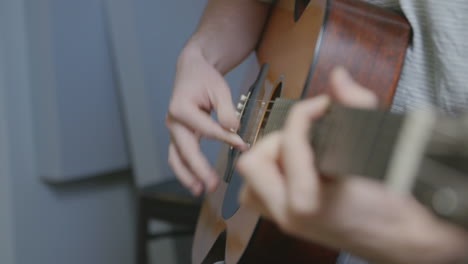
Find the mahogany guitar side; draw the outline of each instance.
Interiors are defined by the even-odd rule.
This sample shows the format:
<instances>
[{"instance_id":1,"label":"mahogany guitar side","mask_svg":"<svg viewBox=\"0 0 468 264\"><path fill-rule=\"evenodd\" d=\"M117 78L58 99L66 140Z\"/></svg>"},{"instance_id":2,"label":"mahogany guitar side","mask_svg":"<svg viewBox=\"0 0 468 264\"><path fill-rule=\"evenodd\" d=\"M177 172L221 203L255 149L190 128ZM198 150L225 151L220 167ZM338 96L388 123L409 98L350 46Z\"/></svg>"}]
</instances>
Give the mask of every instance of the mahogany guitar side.
<instances>
[{"instance_id":1,"label":"mahogany guitar side","mask_svg":"<svg viewBox=\"0 0 468 264\"><path fill-rule=\"evenodd\" d=\"M281 97L294 98L308 97L328 92L328 77L332 68L338 65L346 67L357 81L375 92L383 106L388 106L391 102L398 80L410 36L410 27L404 18L393 12L354 0L278 0L273 7L256 52L258 65L268 63L269 68L262 82L258 97L249 99L268 101L280 90ZM261 219L258 214L241 207L231 217L224 217L222 212L225 195L230 186L228 182L223 181L214 193L206 195L199 217L192 252L192 263L197 264L206 263L210 264L218 260L225 260L226 264L241 263L334 263L337 256L336 251L285 235L271 222ZM216 167L219 174L223 175L227 167L229 147L223 146ZM262 120L257 125L261 126Z\"/></svg>"}]
</instances>

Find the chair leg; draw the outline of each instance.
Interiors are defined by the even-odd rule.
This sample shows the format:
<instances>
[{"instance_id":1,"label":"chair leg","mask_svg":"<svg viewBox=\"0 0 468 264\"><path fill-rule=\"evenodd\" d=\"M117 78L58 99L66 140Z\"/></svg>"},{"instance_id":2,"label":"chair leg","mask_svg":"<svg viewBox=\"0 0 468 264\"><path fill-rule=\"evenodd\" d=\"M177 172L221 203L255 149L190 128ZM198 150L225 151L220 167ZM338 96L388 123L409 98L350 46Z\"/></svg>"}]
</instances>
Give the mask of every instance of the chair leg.
<instances>
[{"instance_id":1,"label":"chair leg","mask_svg":"<svg viewBox=\"0 0 468 264\"><path fill-rule=\"evenodd\" d=\"M148 223L148 215L146 211L145 201L143 199L139 199L138 209L137 230L137 264L148 264L148 256L147 243Z\"/></svg>"}]
</instances>

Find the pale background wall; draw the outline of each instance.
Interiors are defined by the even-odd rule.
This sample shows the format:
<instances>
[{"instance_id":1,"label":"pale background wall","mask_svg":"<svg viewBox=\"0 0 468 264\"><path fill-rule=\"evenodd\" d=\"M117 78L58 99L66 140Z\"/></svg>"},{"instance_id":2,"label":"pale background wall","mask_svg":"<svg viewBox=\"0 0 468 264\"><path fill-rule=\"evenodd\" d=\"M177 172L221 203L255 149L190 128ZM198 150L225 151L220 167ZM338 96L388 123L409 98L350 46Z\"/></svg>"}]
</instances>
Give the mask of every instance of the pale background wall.
<instances>
[{"instance_id":1,"label":"pale background wall","mask_svg":"<svg viewBox=\"0 0 468 264\"><path fill-rule=\"evenodd\" d=\"M0 230L4 231L0 237L1 252L0 263L31 264L31 263L46 264L116 263L127 264L133 262L133 189L129 175L112 177L107 180L95 180L67 185L48 185L41 180L35 151L37 140L34 135L33 110L33 86L31 81L29 45L26 18L26 0L2 0L0 4L0 24L2 71L0 81L0 155L1 175Z\"/></svg>"},{"instance_id":2,"label":"pale background wall","mask_svg":"<svg viewBox=\"0 0 468 264\"><path fill-rule=\"evenodd\" d=\"M44 0L38 1L26 0L25 6L31 75L31 83L33 94L34 126L35 130L39 173L42 178L52 181L66 181L84 178L128 167L129 163L125 145L122 122L119 110L112 67L111 55L108 46L103 7L103 0Z\"/></svg>"},{"instance_id":3,"label":"pale background wall","mask_svg":"<svg viewBox=\"0 0 468 264\"><path fill-rule=\"evenodd\" d=\"M5 26L5 9L4 3L0 2L0 234L2 234L0 237L0 262L6 264L14 264L13 241L14 243L12 231L13 227L12 218L11 179L9 158L9 149L7 143L8 142L7 127L6 96L5 67L6 67L4 58L5 44L4 38Z\"/></svg>"},{"instance_id":4,"label":"pale background wall","mask_svg":"<svg viewBox=\"0 0 468 264\"><path fill-rule=\"evenodd\" d=\"M125 122L121 116L112 56L110 49L103 0L0 0L0 234L0 263L5 264L79 264L134 263L134 181L126 170L130 162L126 144L131 145L133 141L125 142ZM150 113L149 118L155 151L145 162L153 163L152 170L137 175L144 182L154 182L171 175L167 162L168 135L163 121L171 91L176 57L182 46L195 27L205 2L188 0L172 1L129 0L132 6L137 46ZM177 261L178 245L168 241L156 249L158 257L168 264ZM245 65L227 76L235 95L240 86ZM214 162L218 144L205 141L202 145L210 160ZM48 184L43 179L55 181L86 180L61 184ZM104 172L111 172L109 178L94 177Z\"/></svg>"}]
</instances>

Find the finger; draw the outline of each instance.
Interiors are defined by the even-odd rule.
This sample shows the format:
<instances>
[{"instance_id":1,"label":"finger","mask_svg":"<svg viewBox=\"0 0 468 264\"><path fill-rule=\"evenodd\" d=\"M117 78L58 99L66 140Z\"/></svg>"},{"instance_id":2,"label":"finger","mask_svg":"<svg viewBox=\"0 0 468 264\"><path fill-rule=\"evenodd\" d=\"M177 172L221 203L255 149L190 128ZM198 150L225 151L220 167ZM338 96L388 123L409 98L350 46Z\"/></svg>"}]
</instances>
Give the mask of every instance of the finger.
<instances>
[{"instance_id":1,"label":"finger","mask_svg":"<svg viewBox=\"0 0 468 264\"><path fill-rule=\"evenodd\" d=\"M279 147L281 137L279 133L273 133L261 140L239 158L237 162L236 167L244 179L244 183L255 192L259 199L265 206L268 212L269 212L276 218L280 218L284 215L283 211L285 207L285 189L281 174L278 165Z\"/></svg>"},{"instance_id":2,"label":"finger","mask_svg":"<svg viewBox=\"0 0 468 264\"><path fill-rule=\"evenodd\" d=\"M236 111L232 103L232 99L230 90L224 78L220 75L216 74L217 75L213 75L213 81L206 85L216 85L215 89L208 89L210 99L213 105L219 121L222 127L228 130L232 129L237 130L239 126L239 119L237 116Z\"/></svg>"},{"instance_id":3,"label":"finger","mask_svg":"<svg viewBox=\"0 0 468 264\"><path fill-rule=\"evenodd\" d=\"M189 104L183 105L182 104L176 107L171 107L168 115L168 119L165 124L170 128L172 124L179 122L186 126L191 130L195 131L201 135L207 137L220 140L230 145L243 150L247 150L247 146L240 136L234 133L223 128L211 118L209 114L202 110L198 108L193 108L189 107Z\"/></svg>"},{"instance_id":4,"label":"finger","mask_svg":"<svg viewBox=\"0 0 468 264\"><path fill-rule=\"evenodd\" d=\"M368 89L365 88L353 80L349 73L342 67L335 67L331 73L331 81L332 87L331 91L333 96L335 97L337 101L343 104L355 107L366 108L376 108L378 105L378 100L375 94Z\"/></svg>"},{"instance_id":5,"label":"finger","mask_svg":"<svg viewBox=\"0 0 468 264\"><path fill-rule=\"evenodd\" d=\"M190 171L194 174L196 178L202 180L209 191L214 191L218 183L218 177L215 171L211 167L209 163L201 151L199 146L198 137L195 136L194 133L179 123L176 123L171 126L171 135L173 139L174 145L180 155L182 162L186 164Z\"/></svg>"},{"instance_id":6,"label":"finger","mask_svg":"<svg viewBox=\"0 0 468 264\"><path fill-rule=\"evenodd\" d=\"M181 183L188 189L190 189L193 194L198 196L201 192L203 187L201 183L193 174L187 167L183 162L176 148L172 142L169 146L168 162L170 166L174 171L176 176Z\"/></svg>"},{"instance_id":7,"label":"finger","mask_svg":"<svg viewBox=\"0 0 468 264\"><path fill-rule=\"evenodd\" d=\"M308 214L313 212L318 208L319 186L319 181L318 174L315 167L313 153L309 141L309 129L312 121L325 113L330 101L328 96L319 96L312 99L301 102L294 106L289 114L284 128L282 150L283 167L286 175L286 179L288 202L289 207L297 213L304 214Z\"/></svg>"}]
</instances>

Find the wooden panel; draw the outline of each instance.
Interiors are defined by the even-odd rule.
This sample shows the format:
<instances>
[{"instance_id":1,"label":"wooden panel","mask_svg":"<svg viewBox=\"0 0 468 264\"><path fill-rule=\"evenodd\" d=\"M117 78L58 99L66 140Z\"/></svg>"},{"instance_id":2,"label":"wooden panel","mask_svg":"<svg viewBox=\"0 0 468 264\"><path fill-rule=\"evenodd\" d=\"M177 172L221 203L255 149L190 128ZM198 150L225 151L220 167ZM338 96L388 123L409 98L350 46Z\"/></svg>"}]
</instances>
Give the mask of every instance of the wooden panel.
<instances>
[{"instance_id":1,"label":"wooden panel","mask_svg":"<svg viewBox=\"0 0 468 264\"><path fill-rule=\"evenodd\" d=\"M364 86L374 91L383 105L387 106L391 103L403 62L410 32L409 26L404 18L395 13L355 0L334 0L331 4L326 22L326 29L317 62L313 70L311 81L307 89L307 97L316 95L320 93L326 93L329 87L329 75L334 66L341 65L348 69L355 80Z\"/></svg>"}]
</instances>

